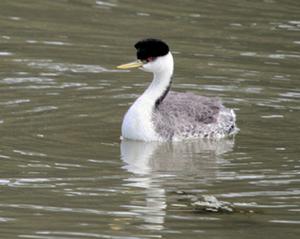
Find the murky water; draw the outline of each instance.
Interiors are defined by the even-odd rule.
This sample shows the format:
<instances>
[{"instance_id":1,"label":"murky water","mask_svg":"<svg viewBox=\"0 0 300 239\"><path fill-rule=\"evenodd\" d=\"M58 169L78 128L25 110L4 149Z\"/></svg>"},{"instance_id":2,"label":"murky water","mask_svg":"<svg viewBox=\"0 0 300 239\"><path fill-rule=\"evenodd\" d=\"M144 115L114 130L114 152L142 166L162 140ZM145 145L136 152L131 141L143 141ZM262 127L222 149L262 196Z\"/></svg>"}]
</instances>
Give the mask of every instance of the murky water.
<instances>
[{"instance_id":1,"label":"murky water","mask_svg":"<svg viewBox=\"0 0 300 239\"><path fill-rule=\"evenodd\" d=\"M2 0L0 4L0 128L0 238L72 239L77 238L298 238L300 231L300 161L299 154L300 82L300 2L296 0L261 0L251 1L239 0L137 1L114 0L106 1L83 0L41 1L34 0L22 1ZM236 110L240 132L235 138L218 141L194 141L161 144L124 141L119 140L122 117L128 107L150 82L152 76L140 71L117 71L114 66L134 59L133 43L144 37L155 37L167 40L175 56L174 90L191 91L204 95L221 97L226 105ZM222 213L198 211L193 202L206 195L240 208L232 213Z\"/></svg>"}]
</instances>

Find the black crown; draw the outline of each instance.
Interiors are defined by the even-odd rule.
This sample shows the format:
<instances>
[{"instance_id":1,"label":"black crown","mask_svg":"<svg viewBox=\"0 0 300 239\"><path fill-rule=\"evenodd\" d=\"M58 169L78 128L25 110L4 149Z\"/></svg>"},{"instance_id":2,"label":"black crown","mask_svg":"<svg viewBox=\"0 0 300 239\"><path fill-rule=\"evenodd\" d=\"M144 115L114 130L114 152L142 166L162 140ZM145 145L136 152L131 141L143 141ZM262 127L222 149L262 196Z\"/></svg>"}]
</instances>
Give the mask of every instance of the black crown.
<instances>
[{"instance_id":1,"label":"black crown","mask_svg":"<svg viewBox=\"0 0 300 239\"><path fill-rule=\"evenodd\" d=\"M136 43L134 46L137 50L137 58L141 60L146 60L150 57L157 57L166 55L169 51L169 49L168 45L164 42L158 39L145 39Z\"/></svg>"}]
</instances>

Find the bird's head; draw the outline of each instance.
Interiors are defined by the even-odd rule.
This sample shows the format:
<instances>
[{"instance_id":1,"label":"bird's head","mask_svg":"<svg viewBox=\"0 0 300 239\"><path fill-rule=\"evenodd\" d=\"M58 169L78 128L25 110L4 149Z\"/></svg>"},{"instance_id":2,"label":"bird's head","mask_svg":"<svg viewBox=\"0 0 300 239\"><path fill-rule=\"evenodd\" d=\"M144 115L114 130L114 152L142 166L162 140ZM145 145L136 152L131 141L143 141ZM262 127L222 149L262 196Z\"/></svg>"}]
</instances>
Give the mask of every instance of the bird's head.
<instances>
[{"instance_id":1,"label":"bird's head","mask_svg":"<svg viewBox=\"0 0 300 239\"><path fill-rule=\"evenodd\" d=\"M149 72L157 73L169 70L173 71L173 58L171 53L170 53L168 45L164 42L158 39L145 39L138 42L134 45L137 51L136 55L138 60L133 62L121 65L116 68L122 69L126 69L139 67L143 70Z\"/></svg>"}]
</instances>

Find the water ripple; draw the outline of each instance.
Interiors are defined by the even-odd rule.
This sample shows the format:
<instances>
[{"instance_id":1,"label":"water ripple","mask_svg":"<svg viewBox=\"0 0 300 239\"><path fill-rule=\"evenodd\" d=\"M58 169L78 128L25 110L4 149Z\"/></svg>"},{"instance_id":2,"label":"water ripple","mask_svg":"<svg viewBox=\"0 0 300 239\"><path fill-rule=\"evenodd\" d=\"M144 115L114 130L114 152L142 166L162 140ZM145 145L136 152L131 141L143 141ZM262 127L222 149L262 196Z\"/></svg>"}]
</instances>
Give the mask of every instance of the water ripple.
<instances>
[{"instance_id":1,"label":"water ripple","mask_svg":"<svg viewBox=\"0 0 300 239\"><path fill-rule=\"evenodd\" d=\"M46 157L47 155L43 153L33 152L31 151L17 150L18 149L12 151L14 152L21 155L32 156L42 157Z\"/></svg>"},{"instance_id":2,"label":"water ripple","mask_svg":"<svg viewBox=\"0 0 300 239\"><path fill-rule=\"evenodd\" d=\"M68 63L57 63L52 61L54 60L46 59L33 60L29 59L17 59L14 61L24 63L33 68L50 70L52 71L59 72L63 72L84 73L92 73L113 72L124 72L124 70L110 69L97 65L78 64Z\"/></svg>"},{"instance_id":3,"label":"water ripple","mask_svg":"<svg viewBox=\"0 0 300 239\"><path fill-rule=\"evenodd\" d=\"M291 191L260 191L248 192L230 193L226 193L221 195L221 196L226 198L243 197L249 197L266 196L278 196L295 195L300 195L300 190L293 190Z\"/></svg>"},{"instance_id":4,"label":"water ripple","mask_svg":"<svg viewBox=\"0 0 300 239\"><path fill-rule=\"evenodd\" d=\"M112 239L141 239L141 237L130 236L116 236L104 234L90 233L86 232L66 231L37 231L36 234L38 235L20 235L17 237L24 238L43 239L56 239L83 238L93 238Z\"/></svg>"},{"instance_id":5,"label":"water ripple","mask_svg":"<svg viewBox=\"0 0 300 239\"><path fill-rule=\"evenodd\" d=\"M29 103L30 101L30 99L18 99L9 101L4 102L0 102L0 105L16 105L24 103Z\"/></svg>"},{"instance_id":6,"label":"water ripple","mask_svg":"<svg viewBox=\"0 0 300 239\"><path fill-rule=\"evenodd\" d=\"M283 224L281 223L286 224L300 224L300 221L286 220L270 220L270 222L275 223L280 223Z\"/></svg>"},{"instance_id":7,"label":"water ripple","mask_svg":"<svg viewBox=\"0 0 300 239\"><path fill-rule=\"evenodd\" d=\"M35 113L49 111L56 110L59 108L55 106L38 106L40 107L36 107L31 110L25 111L28 112L33 112Z\"/></svg>"},{"instance_id":8,"label":"water ripple","mask_svg":"<svg viewBox=\"0 0 300 239\"><path fill-rule=\"evenodd\" d=\"M137 213L125 211L107 211L94 209L82 208L59 207L54 206L30 204L10 204L0 203L0 207L5 208L25 209L36 210L52 212L60 212L71 213L88 214L92 214L106 216L115 216L124 217L135 216L140 215Z\"/></svg>"},{"instance_id":9,"label":"water ripple","mask_svg":"<svg viewBox=\"0 0 300 239\"><path fill-rule=\"evenodd\" d=\"M68 45L73 45L70 43L58 41L43 41L44 44L53 45L57 45L61 46Z\"/></svg>"},{"instance_id":10,"label":"water ripple","mask_svg":"<svg viewBox=\"0 0 300 239\"><path fill-rule=\"evenodd\" d=\"M13 53L4 51L0 51L0 56L9 56L13 55Z\"/></svg>"},{"instance_id":11,"label":"water ripple","mask_svg":"<svg viewBox=\"0 0 300 239\"><path fill-rule=\"evenodd\" d=\"M43 84L48 83L46 84L53 83L54 81L54 79L43 77L17 77L11 78L13 77L7 77L9 78L5 78L2 80L0 82L8 84L15 84L28 83L28 82L32 83Z\"/></svg>"},{"instance_id":12,"label":"water ripple","mask_svg":"<svg viewBox=\"0 0 300 239\"><path fill-rule=\"evenodd\" d=\"M0 223L13 221L17 219L12 218L2 217L0 217Z\"/></svg>"},{"instance_id":13,"label":"water ripple","mask_svg":"<svg viewBox=\"0 0 300 239\"><path fill-rule=\"evenodd\" d=\"M99 7L113 7L117 6L117 4L105 1L96 0L96 5Z\"/></svg>"}]
</instances>

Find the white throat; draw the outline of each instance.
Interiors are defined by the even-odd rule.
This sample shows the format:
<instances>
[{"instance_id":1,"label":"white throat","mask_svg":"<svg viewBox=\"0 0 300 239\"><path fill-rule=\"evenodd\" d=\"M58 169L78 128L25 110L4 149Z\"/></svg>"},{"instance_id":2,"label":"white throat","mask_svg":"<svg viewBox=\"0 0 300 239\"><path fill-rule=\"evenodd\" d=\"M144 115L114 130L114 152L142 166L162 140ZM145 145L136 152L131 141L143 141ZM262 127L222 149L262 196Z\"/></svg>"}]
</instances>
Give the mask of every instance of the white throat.
<instances>
[{"instance_id":1,"label":"white throat","mask_svg":"<svg viewBox=\"0 0 300 239\"><path fill-rule=\"evenodd\" d=\"M122 126L122 136L126 138L137 140L150 141L154 141L159 140L159 137L155 131L152 121L152 113L155 108L155 104L166 92L171 82L171 77L173 73L174 66L173 57L170 52L166 55L158 58L154 61L143 65L142 69L149 72L153 72L153 79L150 85L145 91L134 103L129 109L124 118Z\"/></svg>"}]
</instances>

